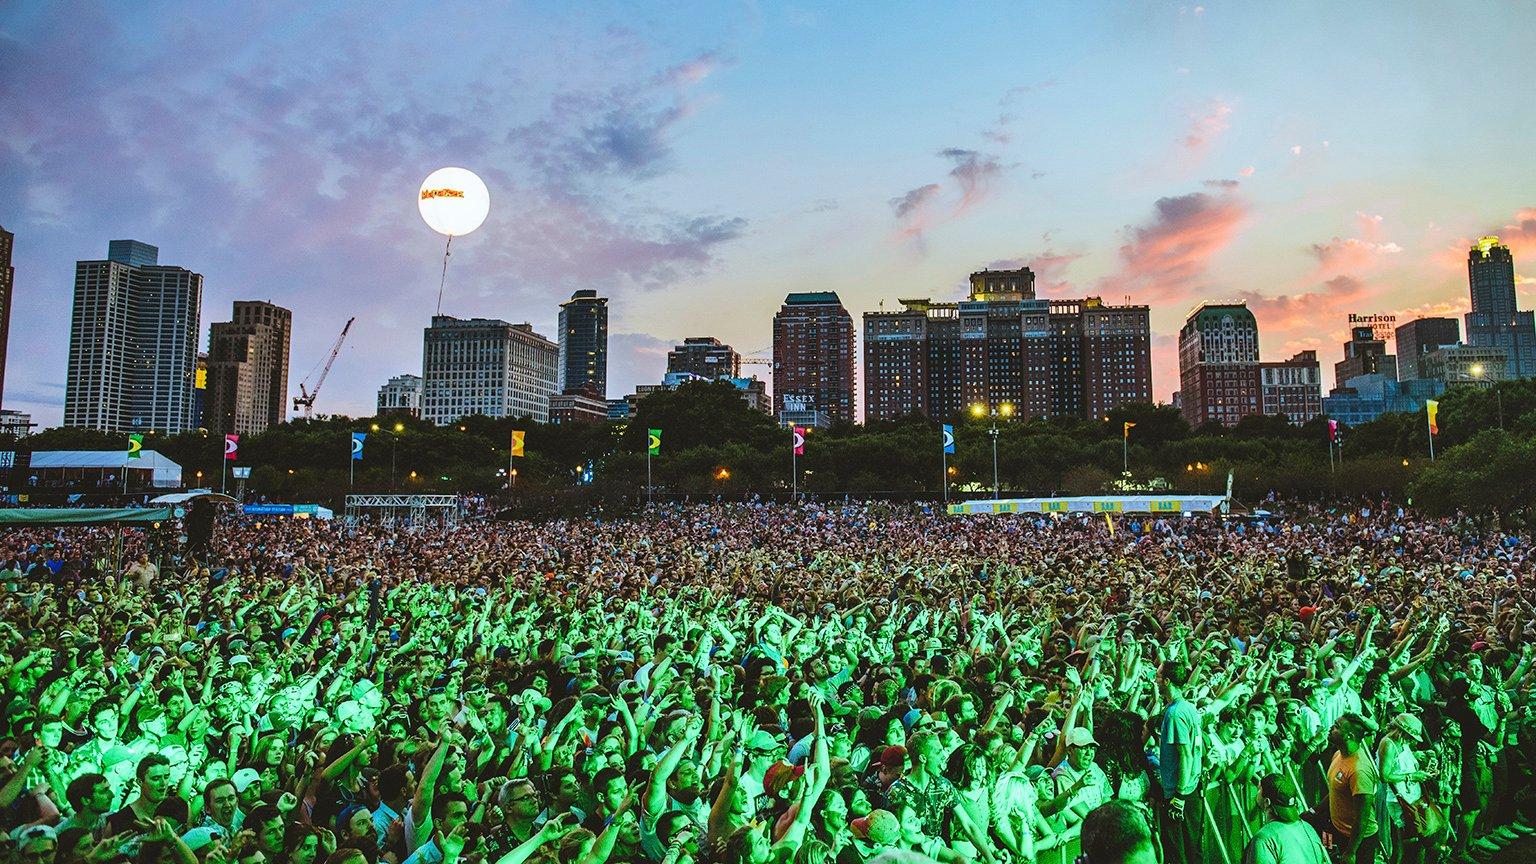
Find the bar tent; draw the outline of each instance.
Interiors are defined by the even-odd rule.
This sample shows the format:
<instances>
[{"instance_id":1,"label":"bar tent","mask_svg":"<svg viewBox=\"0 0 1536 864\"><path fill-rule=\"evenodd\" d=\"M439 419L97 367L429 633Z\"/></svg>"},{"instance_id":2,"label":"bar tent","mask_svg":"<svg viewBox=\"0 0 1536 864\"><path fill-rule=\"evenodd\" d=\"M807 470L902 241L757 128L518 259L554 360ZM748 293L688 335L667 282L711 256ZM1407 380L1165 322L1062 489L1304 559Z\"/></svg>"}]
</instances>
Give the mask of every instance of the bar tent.
<instances>
[{"instance_id":1,"label":"bar tent","mask_svg":"<svg viewBox=\"0 0 1536 864\"><path fill-rule=\"evenodd\" d=\"M111 474L120 485L123 471L150 472L149 486L155 488L176 488L182 485L182 467L154 450L141 450L139 458L129 459L127 450L97 451L35 451L30 454L30 473L48 472L39 479L92 479L102 482Z\"/></svg>"}]
</instances>

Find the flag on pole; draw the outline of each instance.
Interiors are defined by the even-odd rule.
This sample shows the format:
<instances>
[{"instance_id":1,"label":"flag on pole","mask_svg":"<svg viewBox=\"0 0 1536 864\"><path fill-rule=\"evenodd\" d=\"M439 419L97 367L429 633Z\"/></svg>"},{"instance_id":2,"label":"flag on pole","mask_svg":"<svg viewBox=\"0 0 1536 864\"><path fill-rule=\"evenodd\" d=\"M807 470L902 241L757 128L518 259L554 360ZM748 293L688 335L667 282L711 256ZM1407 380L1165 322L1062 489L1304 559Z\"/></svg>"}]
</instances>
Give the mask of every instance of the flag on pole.
<instances>
[{"instance_id":1,"label":"flag on pole","mask_svg":"<svg viewBox=\"0 0 1536 864\"><path fill-rule=\"evenodd\" d=\"M1136 425L1136 423L1127 421L1123 423L1123 438L1128 439L1130 429Z\"/></svg>"},{"instance_id":2,"label":"flag on pole","mask_svg":"<svg viewBox=\"0 0 1536 864\"><path fill-rule=\"evenodd\" d=\"M946 454L953 454L956 452L953 426L950 424L942 424L942 430L943 452Z\"/></svg>"},{"instance_id":3,"label":"flag on pole","mask_svg":"<svg viewBox=\"0 0 1536 864\"><path fill-rule=\"evenodd\" d=\"M661 443L662 429L648 429L648 454L653 456L659 454L661 450Z\"/></svg>"},{"instance_id":4,"label":"flag on pole","mask_svg":"<svg viewBox=\"0 0 1536 864\"><path fill-rule=\"evenodd\" d=\"M367 433L361 432L353 432L351 436L351 459L354 461L360 461L363 457L364 442L366 438Z\"/></svg>"},{"instance_id":5,"label":"flag on pole","mask_svg":"<svg viewBox=\"0 0 1536 864\"><path fill-rule=\"evenodd\" d=\"M793 442L794 456L804 455L804 447L806 439L807 428L797 426L793 428Z\"/></svg>"},{"instance_id":6,"label":"flag on pole","mask_svg":"<svg viewBox=\"0 0 1536 864\"><path fill-rule=\"evenodd\" d=\"M129 436L129 444L126 458L133 459L140 459L143 446L143 435L139 433L131 433Z\"/></svg>"},{"instance_id":7,"label":"flag on pole","mask_svg":"<svg viewBox=\"0 0 1536 864\"><path fill-rule=\"evenodd\" d=\"M1333 442L1337 440L1338 421L1330 418L1327 421L1329 441Z\"/></svg>"},{"instance_id":8,"label":"flag on pole","mask_svg":"<svg viewBox=\"0 0 1536 864\"><path fill-rule=\"evenodd\" d=\"M1111 537L1115 536L1115 528L1113 520L1109 512L1104 512L1104 516Z\"/></svg>"},{"instance_id":9,"label":"flag on pole","mask_svg":"<svg viewBox=\"0 0 1536 864\"><path fill-rule=\"evenodd\" d=\"M524 447L526 434L524 430L511 430L511 451L510 455L513 457L525 457L525 452Z\"/></svg>"},{"instance_id":10,"label":"flag on pole","mask_svg":"<svg viewBox=\"0 0 1536 864\"><path fill-rule=\"evenodd\" d=\"M1430 434L1434 435L1438 434L1437 416L1438 410L1438 401L1434 400L1426 400L1425 404Z\"/></svg>"},{"instance_id":11,"label":"flag on pole","mask_svg":"<svg viewBox=\"0 0 1536 864\"><path fill-rule=\"evenodd\" d=\"M227 434L225 437L225 443L224 458L228 461L235 461L237 458L239 435L235 434Z\"/></svg>"}]
</instances>

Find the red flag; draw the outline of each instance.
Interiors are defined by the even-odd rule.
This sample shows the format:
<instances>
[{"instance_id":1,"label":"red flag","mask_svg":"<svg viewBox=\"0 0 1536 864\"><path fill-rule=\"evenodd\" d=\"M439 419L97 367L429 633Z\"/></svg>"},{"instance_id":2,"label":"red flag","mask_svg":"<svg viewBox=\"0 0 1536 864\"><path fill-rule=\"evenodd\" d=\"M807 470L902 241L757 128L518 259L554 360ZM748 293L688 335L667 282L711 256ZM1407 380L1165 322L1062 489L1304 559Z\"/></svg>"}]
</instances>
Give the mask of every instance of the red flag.
<instances>
[{"instance_id":1,"label":"red flag","mask_svg":"<svg viewBox=\"0 0 1536 864\"><path fill-rule=\"evenodd\" d=\"M805 427L799 427L797 426L793 428L793 446L795 455L804 455L805 436L809 430Z\"/></svg>"},{"instance_id":2,"label":"red flag","mask_svg":"<svg viewBox=\"0 0 1536 864\"><path fill-rule=\"evenodd\" d=\"M1328 426L1329 441L1332 442L1336 440L1338 424L1337 420L1331 419L1327 420Z\"/></svg>"},{"instance_id":3,"label":"red flag","mask_svg":"<svg viewBox=\"0 0 1536 864\"><path fill-rule=\"evenodd\" d=\"M237 458L239 435L235 434L227 434L225 437L225 442L224 459L234 462Z\"/></svg>"}]
</instances>

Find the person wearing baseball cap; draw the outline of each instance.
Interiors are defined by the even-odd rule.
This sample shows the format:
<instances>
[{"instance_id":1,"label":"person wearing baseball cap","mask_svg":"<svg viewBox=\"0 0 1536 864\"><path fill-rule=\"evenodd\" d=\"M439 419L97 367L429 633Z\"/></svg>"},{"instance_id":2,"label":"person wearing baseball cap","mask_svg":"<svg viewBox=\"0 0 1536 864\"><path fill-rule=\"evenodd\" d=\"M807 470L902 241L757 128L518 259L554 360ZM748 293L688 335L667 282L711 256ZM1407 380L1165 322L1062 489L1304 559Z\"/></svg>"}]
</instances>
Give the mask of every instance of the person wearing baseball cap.
<instances>
[{"instance_id":1,"label":"person wearing baseball cap","mask_svg":"<svg viewBox=\"0 0 1536 864\"><path fill-rule=\"evenodd\" d=\"M1094 761L1098 744L1091 730L1086 727L1076 726L1067 731L1065 737L1066 757L1052 773L1055 797L1041 808L1046 815L1058 817L1065 829L1081 823L1088 813L1113 797L1113 791L1106 773Z\"/></svg>"},{"instance_id":2,"label":"person wearing baseball cap","mask_svg":"<svg viewBox=\"0 0 1536 864\"><path fill-rule=\"evenodd\" d=\"M885 809L874 809L866 816L853 819L849 824L855 848L864 858L900 844L902 834L900 821L896 815Z\"/></svg>"},{"instance_id":3,"label":"person wearing baseball cap","mask_svg":"<svg viewBox=\"0 0 1536 864\"><path fill-rule=\"evenodd\" d=\"M1300 794L1289 778L1279 774L1270 774L1263 778L1260 785L1261 796L1268 814L1268 820L1252 838L1242 860L1247 864L1328 864L1328 858L1316 830L1300 818L1303 804Z\"/></svg>"}]
</instances>

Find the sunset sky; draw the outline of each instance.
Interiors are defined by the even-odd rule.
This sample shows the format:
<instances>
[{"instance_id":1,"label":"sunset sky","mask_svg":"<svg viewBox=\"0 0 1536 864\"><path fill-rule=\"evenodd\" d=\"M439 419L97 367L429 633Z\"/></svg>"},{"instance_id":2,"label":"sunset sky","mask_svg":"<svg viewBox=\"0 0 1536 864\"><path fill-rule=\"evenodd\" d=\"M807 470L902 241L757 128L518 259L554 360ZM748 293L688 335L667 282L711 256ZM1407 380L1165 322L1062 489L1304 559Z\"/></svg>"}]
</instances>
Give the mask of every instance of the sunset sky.
<instances>
[{"instance_id":1,"label":"sunset sky","mask_svg":"<svg viewBox=\"0 0 1536 864\"><path fill-rule=\"evenodd\" d=\"M62 412L74 260L105 257L108 240L132 237L161 247L161 261L204 273L203 338L236 299L267 299L294 309L291 389L322 357L348 315L359 317L316 410L371 415L376 388L394 373L420 372L422 331L435 303L443 244L416 215L415 192L431 169L456 164L480 173L492 192L491 216L477 233L455 241L444 312L528 322L553 339L557 304L577 288L595 288L611 299L609 397L660 379L667 347L687 336L715 335L747 354L768 351L772 316L787 292L836 290L854 317L904 296L958 297L971 270L1029 264L1043 295L1152 304L1155 397L1167 402L1178 380L1173 335L1198 301L1246 298L1258 317L1265 360L1318 348L1328 388L1350 314L1461 314L1467 306L1465 251L1476 236L1496 232L1514 248L1523 309L1536 303L1536 16L1522 3L729 3L35 3L0 4L0 224L15 233L17 278L4 404L55 426Z\"/></svg>"}]
</instances>

